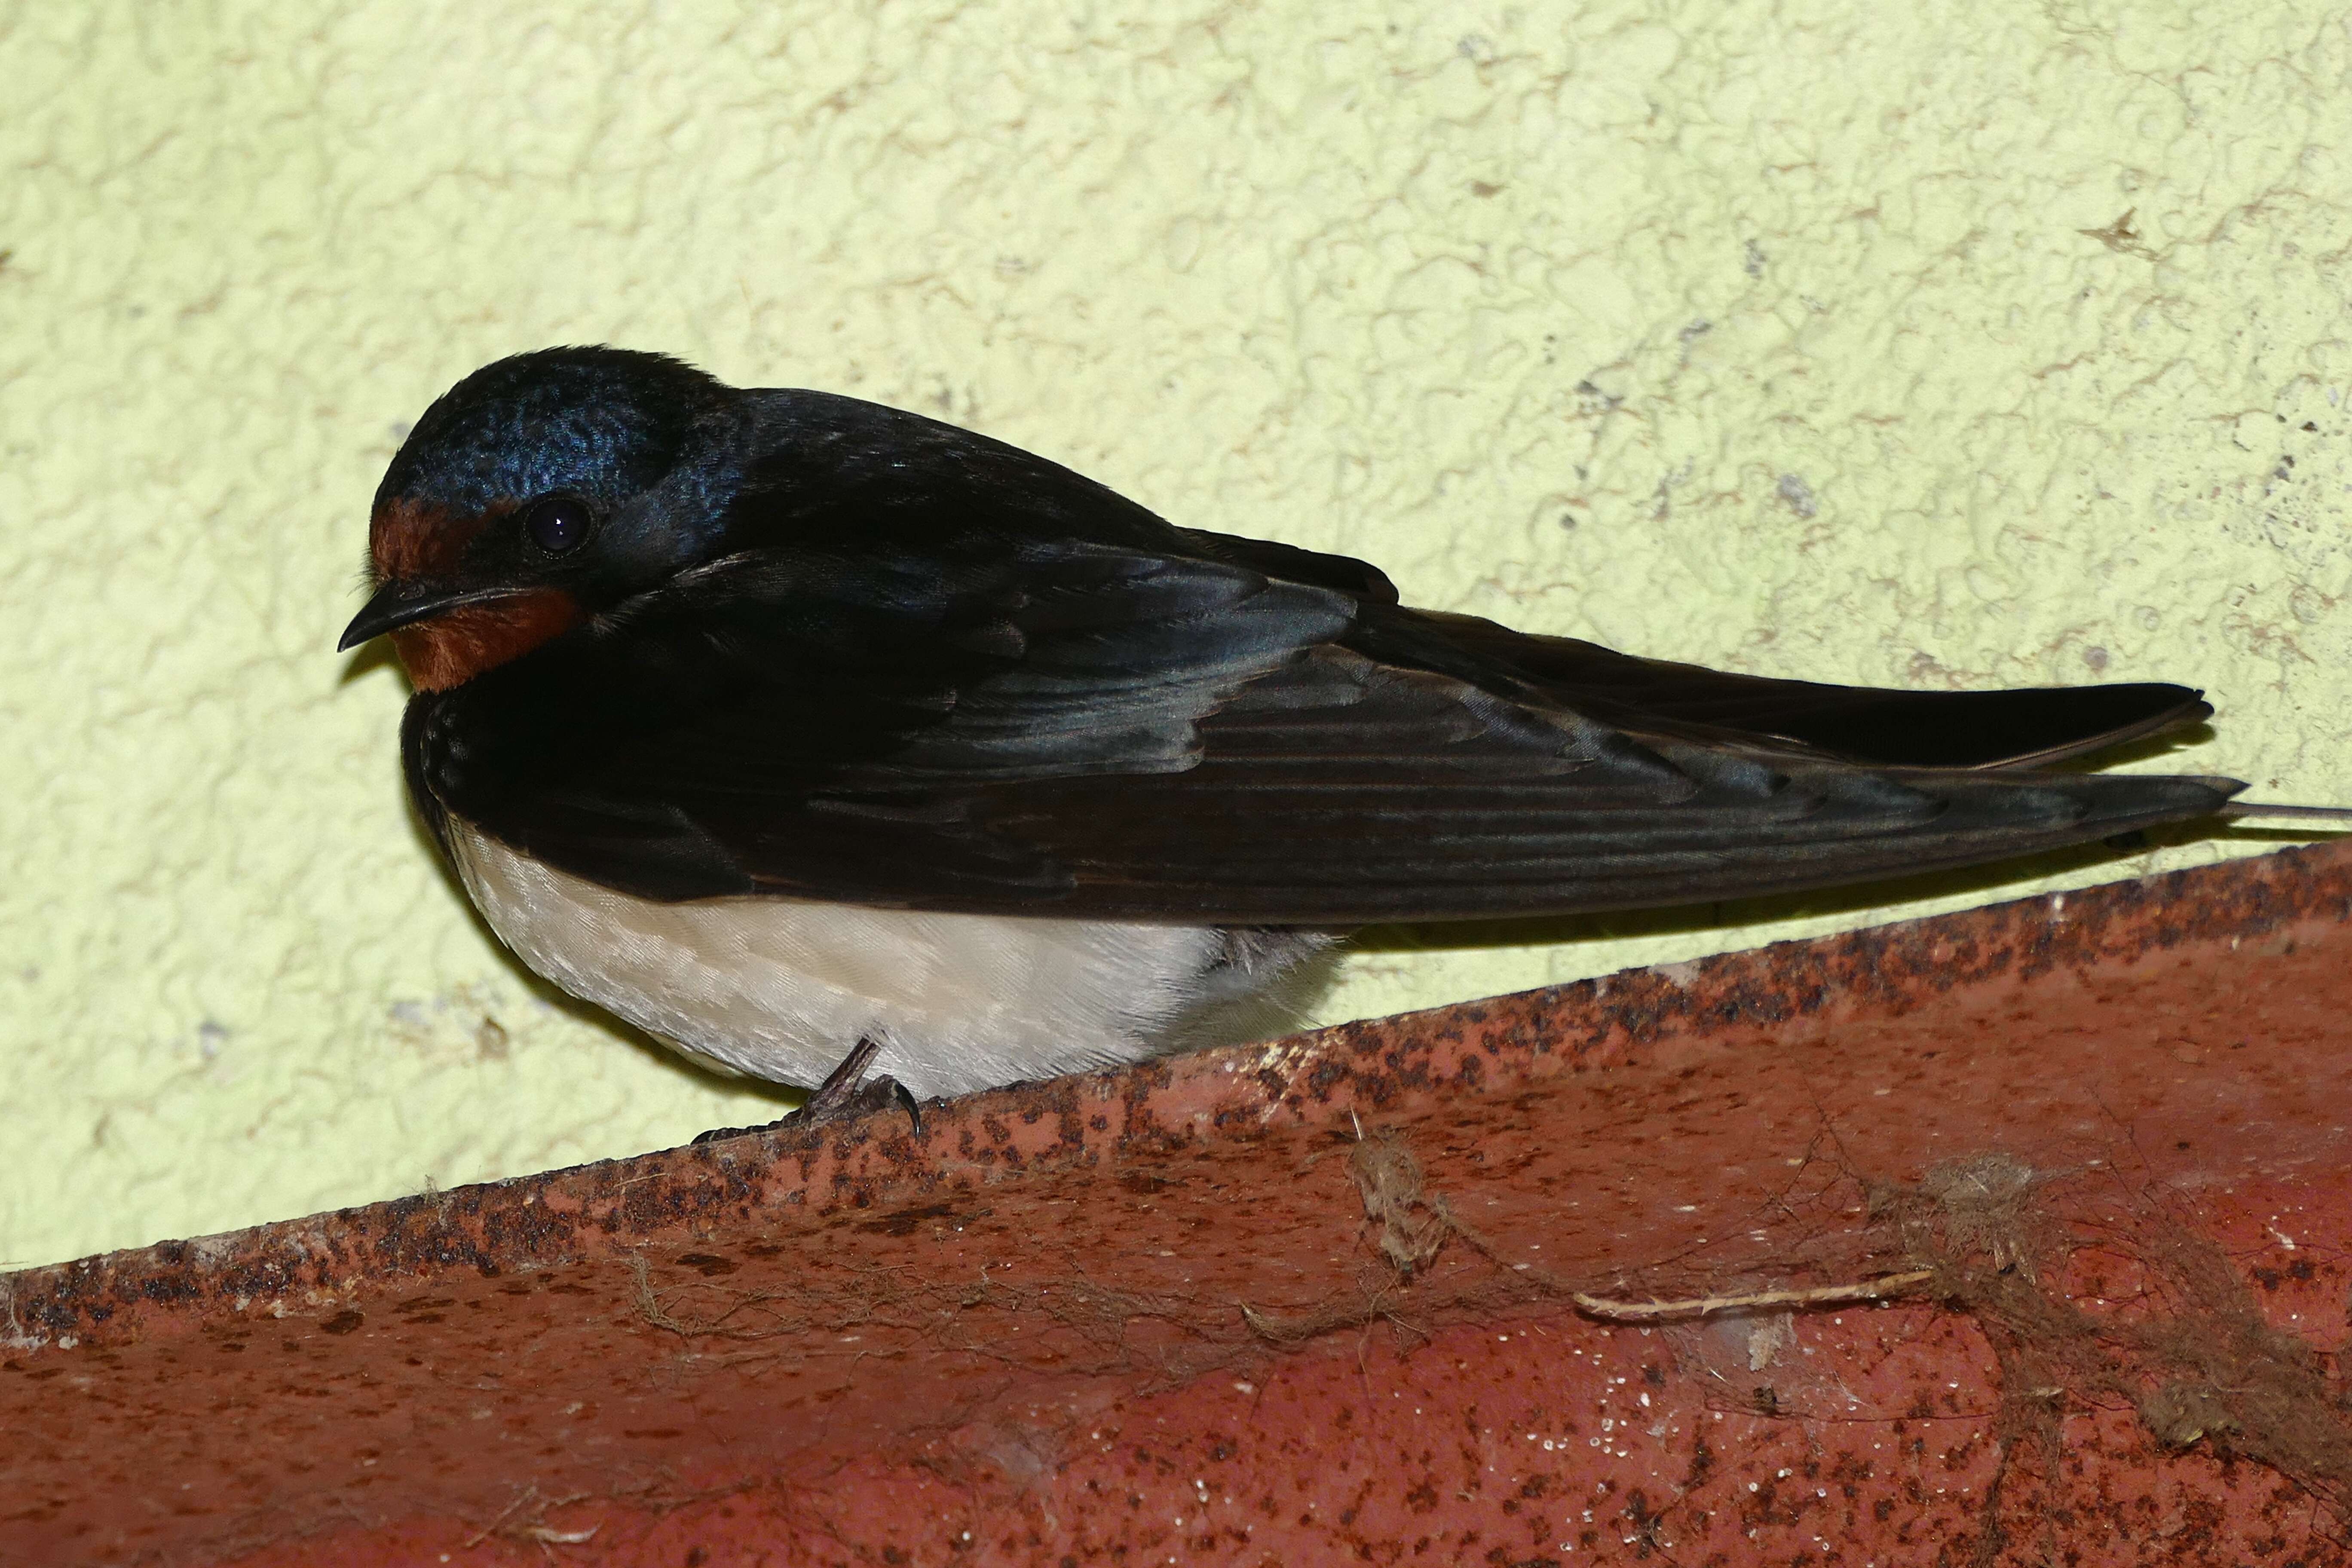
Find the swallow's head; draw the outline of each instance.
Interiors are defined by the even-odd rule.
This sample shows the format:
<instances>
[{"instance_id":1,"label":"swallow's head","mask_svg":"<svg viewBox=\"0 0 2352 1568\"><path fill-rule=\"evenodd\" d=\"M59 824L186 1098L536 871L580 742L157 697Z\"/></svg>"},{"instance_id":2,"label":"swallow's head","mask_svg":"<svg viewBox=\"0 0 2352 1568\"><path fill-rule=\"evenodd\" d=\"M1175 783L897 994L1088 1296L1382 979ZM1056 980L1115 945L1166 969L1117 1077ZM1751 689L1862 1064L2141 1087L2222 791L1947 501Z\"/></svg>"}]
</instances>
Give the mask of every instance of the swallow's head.
<instances>
[{"instance_id":1,"label":"swallow's head","mask_svg":"<svg viewBox=\"0 0 2352 1568\"><path fill-rule=\"evenodd\" d=\"M342 635L341 649L389 633L412 681L420 690L442 690L530 651L623 599L667 579L698 556L719 498L710 495L711 446L722 440L732 392L711 377L667 356L601 348L558 348L502 359L467 376L428 407L396 454L374 498L370 537L373 596Z\"/></svg>"}]
</instances>

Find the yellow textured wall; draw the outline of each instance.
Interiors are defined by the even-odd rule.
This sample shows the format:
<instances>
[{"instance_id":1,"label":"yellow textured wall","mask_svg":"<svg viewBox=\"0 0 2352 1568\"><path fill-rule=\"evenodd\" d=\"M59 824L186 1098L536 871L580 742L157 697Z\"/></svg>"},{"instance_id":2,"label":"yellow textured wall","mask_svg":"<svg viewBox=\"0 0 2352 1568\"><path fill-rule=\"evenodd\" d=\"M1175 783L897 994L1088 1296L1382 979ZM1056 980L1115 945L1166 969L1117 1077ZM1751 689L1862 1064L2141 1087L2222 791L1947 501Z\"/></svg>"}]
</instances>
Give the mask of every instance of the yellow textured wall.
<instances>
[{"instance_id":1,"label":"yellow textured wall","mask_svg":"<svg viewBox=\"0 0 2352 1568\"><path fill-rule=\"evenodd\" d=\"M2267 796L2349 800L2345 529L2352 41L2329 8L2281 4L1873 3L1045 6L983 4L55 4L0 3L0 703L6 951L0 967L0 1261L22 1264L658 1145L775 1110L535 994L434 868L398 793L396 669L331 652L355 600L366 500L407 419L478 362L555 341L672 349L737 382L820 385L942 414L1076 465L1181 521L1370 555L1419 601L1749 670L1915 686L2167 678L2204 684L2224 713L2210 738L2151 765L2239 773ZM2023 891L2046 879L1948 882L1899 904L1848 900L1510 932L1486 949L1381 938L1349 964L1325 1016L1385 1012ZM2056 873L2080 883L2235 851L2209 842Z\"/></svg>"}]
</instances>

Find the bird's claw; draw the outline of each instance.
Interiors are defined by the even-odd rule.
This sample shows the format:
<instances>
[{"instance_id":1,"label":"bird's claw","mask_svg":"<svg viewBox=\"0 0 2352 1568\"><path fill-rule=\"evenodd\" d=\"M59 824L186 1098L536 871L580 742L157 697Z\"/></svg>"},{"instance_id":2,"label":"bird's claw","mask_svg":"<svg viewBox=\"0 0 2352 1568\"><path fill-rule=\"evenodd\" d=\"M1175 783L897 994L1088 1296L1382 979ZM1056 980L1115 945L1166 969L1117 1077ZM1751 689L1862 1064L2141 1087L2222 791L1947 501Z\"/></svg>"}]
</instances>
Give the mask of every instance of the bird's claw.
<instances>
[{"instance_id":1,"label":"bird's claw","mask_svg":"<svg viewBox=\"0 0 2352 1568\"><path fill-rule=\"evenodd\" d=\"M919 1105L909 1090L887 1074L866 1078L866 1071L881 1049L881 1042L863 1037L802 1106L774 1122L754 1127L713 1129L697 1135L691 1143L698 1145L756 1131L778 1131L882 1112L895 1106L907 1111L916 1138L923 1134L923 1121Z\"/></svg>"}]
</instances>

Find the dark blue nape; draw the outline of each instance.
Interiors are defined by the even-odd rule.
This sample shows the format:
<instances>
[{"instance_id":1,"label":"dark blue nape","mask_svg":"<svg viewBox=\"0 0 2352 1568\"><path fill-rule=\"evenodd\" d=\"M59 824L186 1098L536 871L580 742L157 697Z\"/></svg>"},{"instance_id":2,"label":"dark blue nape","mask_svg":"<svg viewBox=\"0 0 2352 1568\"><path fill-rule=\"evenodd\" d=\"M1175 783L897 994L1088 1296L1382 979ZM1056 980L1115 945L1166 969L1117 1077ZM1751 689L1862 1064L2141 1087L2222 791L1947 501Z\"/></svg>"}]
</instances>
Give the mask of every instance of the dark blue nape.
<instances>
[{"instance_id":1,"label":"dark blue nape","mask_svg":"<svg viewBox=\"0 0 2352 1568\"><path fill-rule=\"evenodd\" d=\"M690 438L697 416L728 395L723 383L669 356L601 347L566 347L537 351L498 361L465 377L426 410L391 464L374 499L378 506L395 498L444 505L461 514L478 512L494 500L520 500L562 488L612 501L648 488L674 465Z\"/></svg>"}]
</instances>

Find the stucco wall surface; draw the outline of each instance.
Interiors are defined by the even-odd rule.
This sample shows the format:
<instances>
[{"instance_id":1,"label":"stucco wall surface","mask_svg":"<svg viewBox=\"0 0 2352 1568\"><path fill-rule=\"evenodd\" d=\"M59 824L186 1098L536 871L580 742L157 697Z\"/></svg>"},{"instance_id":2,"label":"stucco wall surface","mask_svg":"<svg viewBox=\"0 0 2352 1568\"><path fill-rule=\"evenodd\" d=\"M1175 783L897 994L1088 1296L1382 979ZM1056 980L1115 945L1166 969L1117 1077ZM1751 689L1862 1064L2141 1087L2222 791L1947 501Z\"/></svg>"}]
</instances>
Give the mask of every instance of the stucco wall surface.
<instances>
[{"instance_id":1,"label":"stucco wall surface","mask_svg":"<svg viewBox=\"0 0 2352 1568\"><path fill-rule=\"evenodd\" d=\"M1744 670L1921 687L2168 678L2203 685L2222 711L2209 738L2126 765L2237 773L2267 797L2352 802L2352 556L2346 548L2352 36L2340 14L2294 5L1864 4L1051 7L982 4L35 5L0 3L0 702L5 950L0 953L0 1261L14 1266L668 1143L777 1110L545 995L505 959L429 858L399 795L396 668L331 648L356 601L366 500L407 419L478 363L555 341L677 351L735 382L819 385L942 414L1081 468L1178 521L1375 558L1414 600ZM1849 897L1469 933L1373 933L1316 1016L1378 1014L2266 847L2237 835Z\"/></svg>"}]
</instances>

